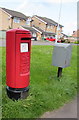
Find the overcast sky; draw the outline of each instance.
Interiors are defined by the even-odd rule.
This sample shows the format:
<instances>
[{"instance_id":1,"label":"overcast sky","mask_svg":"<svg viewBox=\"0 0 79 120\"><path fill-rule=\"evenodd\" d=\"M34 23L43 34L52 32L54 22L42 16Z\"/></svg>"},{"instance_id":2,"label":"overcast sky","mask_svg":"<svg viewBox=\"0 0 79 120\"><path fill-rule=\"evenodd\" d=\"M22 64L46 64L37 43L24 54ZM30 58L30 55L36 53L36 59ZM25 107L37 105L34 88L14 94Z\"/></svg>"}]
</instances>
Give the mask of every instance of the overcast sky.
<instances>
[{"instance_id":1,"label":"overcast sky","mask_svg":"<svg viewBox=\"0 0 79 120\"><path fill-rule=\"evenodd\" d=\"M59 20L59 16L60 6L61 6L60 22L60 25L61 23L64 27L63 28L63 33L67 34L68 35L72 34L73 31L77 29L77 2L78 0L4 0L0 0L0 7L2 7L14 10L19 11L23 13L27 16L37 15L39 16L51 18L53 20L57 22L59 21L58 18ZM62 5L61 2L61 1L62 1Z\"/></svg>"}]
</instances>

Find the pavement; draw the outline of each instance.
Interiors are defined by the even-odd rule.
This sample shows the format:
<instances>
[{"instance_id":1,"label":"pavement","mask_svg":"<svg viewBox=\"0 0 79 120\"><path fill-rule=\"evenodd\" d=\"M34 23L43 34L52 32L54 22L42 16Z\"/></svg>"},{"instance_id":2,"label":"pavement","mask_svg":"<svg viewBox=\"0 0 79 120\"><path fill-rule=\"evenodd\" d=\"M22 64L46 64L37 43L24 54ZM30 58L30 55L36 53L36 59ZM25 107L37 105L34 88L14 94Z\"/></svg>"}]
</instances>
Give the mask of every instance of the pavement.
<instances>
[{"instance_id":1,"label":"pavement","mask_svg":"<svg viewBox=\"0 0 79 120\"><path fill-rule=\"evenodd\" d=\"M50 112L49 111L45 113L40 117L43 118L77 118L77 96L75 99L71 101L67 104L66 104L62 107L57 110Z\"/></svg>"}]
</instances>

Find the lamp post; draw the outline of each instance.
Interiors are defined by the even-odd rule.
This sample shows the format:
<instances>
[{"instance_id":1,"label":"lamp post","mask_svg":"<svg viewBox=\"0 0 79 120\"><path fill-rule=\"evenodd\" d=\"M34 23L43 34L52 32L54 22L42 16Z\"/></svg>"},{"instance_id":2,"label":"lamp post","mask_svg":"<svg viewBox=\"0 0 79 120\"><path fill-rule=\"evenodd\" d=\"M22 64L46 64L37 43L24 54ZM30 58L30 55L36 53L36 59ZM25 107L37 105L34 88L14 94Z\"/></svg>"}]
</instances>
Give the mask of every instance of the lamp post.
<instances>
[{"instance_id":1,"label":"lamp post","mask_svg":"<svg viewBox=\"0 0 79 120\"><path fill-rule=\"evenodd\" d=\"M60 24L59 26L61 14L62 4L62 0L60 2L60 8L59 13L58 22L56 34L56 40L55 42L56 44L59 38L59 30Z\"/></svg>"}]
</instances>

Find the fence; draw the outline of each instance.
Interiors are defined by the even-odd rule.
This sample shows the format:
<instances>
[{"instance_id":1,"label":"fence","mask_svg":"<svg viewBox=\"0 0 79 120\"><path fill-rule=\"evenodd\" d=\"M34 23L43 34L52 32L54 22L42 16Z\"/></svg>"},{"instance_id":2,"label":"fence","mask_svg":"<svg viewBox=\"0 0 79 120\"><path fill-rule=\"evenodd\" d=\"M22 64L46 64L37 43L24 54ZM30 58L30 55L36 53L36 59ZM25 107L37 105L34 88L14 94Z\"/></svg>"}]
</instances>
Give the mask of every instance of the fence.
<instances>
[{"instance_id":1,"label":"fence","mask_svg":"<svg viewBox=\"0 0 79 120\"><path fill-rule=\"evenodd\" d=\"M0 31L0 39L5 39L6 37L6 31Z\"/></svg>"}]
</instances>

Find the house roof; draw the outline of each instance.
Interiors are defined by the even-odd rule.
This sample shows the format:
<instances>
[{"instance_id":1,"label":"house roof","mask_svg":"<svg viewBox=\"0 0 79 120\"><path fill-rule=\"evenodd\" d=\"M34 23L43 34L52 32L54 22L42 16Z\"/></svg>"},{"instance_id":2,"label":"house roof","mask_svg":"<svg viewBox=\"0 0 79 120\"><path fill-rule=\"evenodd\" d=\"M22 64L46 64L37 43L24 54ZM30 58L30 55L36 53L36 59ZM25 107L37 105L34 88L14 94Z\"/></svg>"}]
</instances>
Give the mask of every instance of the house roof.
<instances>
[{"instance_id":1,"label":"house roof","mask_svg":"<svg viewBox=\"0 0 79 120\"><path fill-rule=\"evenodd\" d=\"M33 28L39 31L40 31L41 34L46 35L44 34L53 35L57 35L55 33L51 32L49 32L45 31L38 27L34 26L33 27Z\"/></svg>"},{"instance_id":2,"label":"house roof","mask_svg":"<svg viewBox=\"0 0 79 120\"><path fill-rule=\"evenodd\" d=\"M37 32L33 27L21 26L22 27L25 29L26 29L32 32Z\"/></svg>"},{"instance_id":3,"label":"house roof","mask_svg":"<svg viewBox=\"0 0 79 120\"><path fill-rule=\"evenodd\" d=\"M61 33L62 35L67 37L69 36L63 33Z\"/></svg>"},{"instance_id":4,"label":"house roof","mask_svg":"<svg viewBox=\"0 0 79 120\"><path fill-rule=\"evenodd\" d=\"M51 32L47 32L43 30L38 27L34 26L33 27L21 26L22 27L25 29L30 30L33 34L33 32L37 33L35 32L41 32L39 33L44 35L46 34L49 35L57 35L55 33Z\"/></svg>"},{"instance_id":5,"label":"house roof","mask_svg":"<svg viewBox=\"0 0 79 120\"><path fill-rule=\"evenodd\" d=\"M6 9L7 8L2 8L2 10L3 10L9 14L13 17L18 17L18 18L26 20L29 16L26 16L22 13L12 10Z\"/></svg>"},{"instance_id":6,"label":"house roof","mask_svg":"<svg viewBox=\"0 0 79 120\"><path fill-rule=\"evenodd\" d=\"M37 17L45 22L49 25L53 25L57 26L58 24L57 22L53 21L53 20L46 17L43 17L35 15ZM59 26L62 27L63 27L63 26L59 24Z\"/></svg>"}]
</instances>

